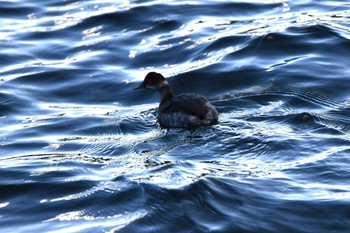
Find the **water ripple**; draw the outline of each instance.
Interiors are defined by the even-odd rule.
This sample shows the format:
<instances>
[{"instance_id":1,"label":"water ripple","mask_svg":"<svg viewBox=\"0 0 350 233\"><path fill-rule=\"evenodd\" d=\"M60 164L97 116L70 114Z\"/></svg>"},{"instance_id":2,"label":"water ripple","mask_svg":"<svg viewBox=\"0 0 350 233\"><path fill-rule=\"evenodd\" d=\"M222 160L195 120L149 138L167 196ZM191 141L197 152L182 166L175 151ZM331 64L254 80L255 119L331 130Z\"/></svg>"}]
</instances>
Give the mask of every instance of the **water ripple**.
<instances>
[{"instance_id":1,"label":"water ripple","mask_svg":"<svg viewBox=\"0 0 350 233\"><path fill-rule=\"evenodd\" d=\"M213 0L204 2L192 1L46 1L40 5L22 1L0 3L0 39L2 46L0 53L0 170L1 180L0 221L2 231L63 232L161 232L170 231L178 232L348 232L349 200L349 163L348 154L350 150L349 123L349 29L350 5L345 1L230 1ZM171 130L161 129L157 122L158 95L150 91L132 91L150 70L163 73L175 92L197 92L206 96L217 108L220 114L218 125L201 128L192 133L181 129Z\"/></svg>"}]
</instances>

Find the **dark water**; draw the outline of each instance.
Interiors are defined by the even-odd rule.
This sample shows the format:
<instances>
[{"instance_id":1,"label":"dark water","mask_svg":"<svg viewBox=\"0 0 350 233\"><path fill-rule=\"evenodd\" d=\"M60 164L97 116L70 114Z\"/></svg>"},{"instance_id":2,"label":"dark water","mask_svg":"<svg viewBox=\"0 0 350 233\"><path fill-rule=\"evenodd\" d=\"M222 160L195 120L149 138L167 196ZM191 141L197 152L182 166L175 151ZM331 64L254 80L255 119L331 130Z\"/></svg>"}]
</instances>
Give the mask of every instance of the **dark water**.
<instances>
[{"instance_id":1,"label":"dark water","mask_svg":"<svg viewBox=\"0 0 350 233\"><path fill-rule=\"evenodd\" d=\"M0 215L0 232L306 232L350 232L350 15L350 1L286 1L191 1L24 1L0 1ZM220 124L202 128L193 133L181 130L162 130L156 123L158 96L150 91L133 91L147 73L154 70L165 75L176 93L197 92L208 97L220 113Z\"/></svg>"}]
</instances>

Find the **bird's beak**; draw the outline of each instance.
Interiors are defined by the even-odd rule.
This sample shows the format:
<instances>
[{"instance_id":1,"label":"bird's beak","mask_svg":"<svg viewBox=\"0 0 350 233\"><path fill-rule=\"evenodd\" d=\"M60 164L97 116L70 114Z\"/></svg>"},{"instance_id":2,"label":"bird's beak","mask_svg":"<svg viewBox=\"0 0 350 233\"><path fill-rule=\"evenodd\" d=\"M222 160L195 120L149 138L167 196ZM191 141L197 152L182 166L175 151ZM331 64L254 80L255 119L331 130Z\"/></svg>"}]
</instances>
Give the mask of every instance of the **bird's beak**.
<instances>
[{"instance_id":1,"label":"bird's beak","mask_svg":"<svg viewBox=\"0 0 350 233\"><path fill-rule=\"evenodd\" d=\"M137 87L133 89L135 90L144 89L146 87L144 83L142 83Z\"/></svg>"}]
</instances>

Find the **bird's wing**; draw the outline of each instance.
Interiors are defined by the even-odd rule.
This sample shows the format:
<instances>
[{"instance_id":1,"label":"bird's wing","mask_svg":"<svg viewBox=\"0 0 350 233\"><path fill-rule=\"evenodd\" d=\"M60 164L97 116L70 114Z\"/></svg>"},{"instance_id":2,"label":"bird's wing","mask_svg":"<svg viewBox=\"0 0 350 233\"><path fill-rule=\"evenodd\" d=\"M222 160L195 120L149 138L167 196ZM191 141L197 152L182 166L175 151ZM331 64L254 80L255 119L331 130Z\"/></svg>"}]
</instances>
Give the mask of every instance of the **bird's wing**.
<instances>
[{"instance_id":1,"label":"bird's wing","mask_svg":"<svg viewBox=\"0 0 350 233\"><path fill-rule=\"evenodd\" d=\"M201 119L205 117L206 111L207 111L205 106L207 101L203 96L196 94L183 94L175 97L166 102L165 105L161 110L162 113L169 113L182 112L190 115L197 116Z\"/></svg>"}]
</instances>

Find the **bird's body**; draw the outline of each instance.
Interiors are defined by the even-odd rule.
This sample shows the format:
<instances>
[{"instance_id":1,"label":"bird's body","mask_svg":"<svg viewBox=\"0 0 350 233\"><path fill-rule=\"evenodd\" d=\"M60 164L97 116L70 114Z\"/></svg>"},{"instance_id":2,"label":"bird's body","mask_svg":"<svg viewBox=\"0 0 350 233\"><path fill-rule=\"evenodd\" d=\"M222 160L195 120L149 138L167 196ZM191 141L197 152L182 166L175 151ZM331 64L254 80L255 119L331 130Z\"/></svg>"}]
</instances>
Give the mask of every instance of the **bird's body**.
<instances>
[{"instance_id":1,"label":"bird's body","mask_svg":"<svg viewBox=\"0 0 350 233\"><path fill-rule=\"evenodd\" d=\"M145 78L142 84L137 89L146 88L156 90L160 95L161 100L159 105L158 116L158 120L162 128L183 128L193 130L201 126L217 124L218 120L218 113L214 106L208 102L206 98L198 94L190 93L182 94L174 96L168 83L161 74L154 72L150 72Z\"/></svg>"},{"instance_id":2,"label":"bird's body","mask_svg":"<svg viewBox=\"0 0 350 233\"><path fill-rule=\"evenodd\" d=\"M202 125L211 125L217 122L218 114L214 107L202 96L197 94L182 94L175 96L159 105L159 109L158 120L161 126L167 128L196 128Z\"/></svg>"}]
</instances>

